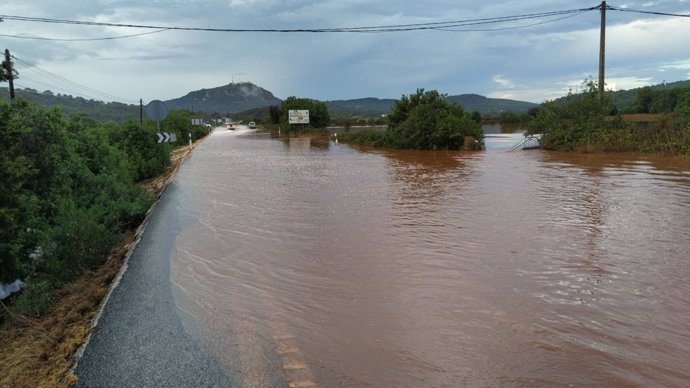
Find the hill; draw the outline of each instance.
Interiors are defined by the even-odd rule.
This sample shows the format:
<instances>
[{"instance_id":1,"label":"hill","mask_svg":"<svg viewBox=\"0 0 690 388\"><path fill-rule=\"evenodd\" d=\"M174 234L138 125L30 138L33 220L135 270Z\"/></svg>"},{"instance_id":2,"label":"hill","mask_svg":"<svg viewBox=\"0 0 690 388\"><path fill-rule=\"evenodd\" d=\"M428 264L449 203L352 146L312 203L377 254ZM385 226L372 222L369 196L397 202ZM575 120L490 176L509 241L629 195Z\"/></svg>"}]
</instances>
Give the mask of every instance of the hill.
<instances>
[{"instance_id":1,"label":"hill","mask_svg":"<svg viewBox=\"0 0 690 388\"><path fill-rule=\"evenodd\" d=\"M217 112L223 114L232 114L245 111L256 108L273 105L279 105L282 101L274 96L272 93L250 82L244 82L242 83L231 83L227 85L209 89L204 89L193 91L182 97L166 101L165 102L169 109L185 109L197 112L201 111L210 113Z\"/></svg>"},{"instance_id":2,"label":"hill","mask_svg":"<svg viewBox=\"0 0 690 388\"><path fill-rule=\"evenodd\" d=\"M633 89L616 91L612 93L613 102L620 112L626 112L631 108L635 101L638 91L643 88L635 88ZM668 83L664 83L651 86L649 87L653 90L669 90L678 87L683 87L690 88L690 79L685 81L680 81Z\"/></svg>"},{"instance_id":3,"label":"hill","mask_svg":"<svg viewBox=\"0 0 690 388\"><path fill-rule=\"evenodd\" d=\"M534 103L523 101L507 99L488 98L477 94L463 94L461 95L448 96L446 100L462 105L466 111L478 111L482 114L493 113L500 113L505 111L522 112L527 112L530 108L539 105Z\"/></svg>"},{"instance_id":4,"label":"hill","mask_svg":"<svg viewBox=\"0 0 690 388\"><path fill-rule=\"evenodd\" d=\"M115 102L106 102L63 94L55 94L48 90L42 92L29 88L25 89L15 89L16 96L24 98L43 108L47 108L55 106L60 107L62 111L68 114L80 112L86 113L93 118L100 121L108 121L123 122L129 119L139 120L139 106ZM7 87L0 87L0 99L9 100L9 92Z\"/></svg>"},{"instance_id":5,"label":"hill","mask_svg":"<svg viewBox=\"0 0 690 388\"><path fill-rule=\"evenodd\" d=\"M463 94L459 95L447 96L446 99L450 102L462 105L466 111L478 111L482 114L495 113L499 113L504 111L525 112L530 108L537 105L533 103L529 102L514 100L489 98L475 94ZM327 101L325 102L332 116L375 116L390 112L395 102L395 99L361 98L360 99Z\"/></svg>"},{"instance_id":6,"label":"hill","mask_svg":"<svg viewBox=\"0 0 690 388\"><path fill-rule=\"evenodd\" d=\"M225 115L256 116L267 116L266 107L281 104L282 100L276 97L269 91L250 82L232 83L218 87L193 91L181 97L165 101L168 109L184 109L196 112L201 112L218 117ZM17 89L17 95L44 107L59 106L66 113L82 112L98 120L121 122L130 119L138 120L139 116L139 106L115 102L105 102L62 94L55 94L48 90L41 92L28 88L26 89ZM353 116L374 117L389 113L396 99L358 98L359 99L325 101L331 117L349 117ZM535 104L523 101L489 98L475 94L447 96L449 102L460 103L466 111L478 111L483 114L507 111L525 112ZM8 99L7 88L0 88L1 98Z\"/></svg>"}]
</instances>

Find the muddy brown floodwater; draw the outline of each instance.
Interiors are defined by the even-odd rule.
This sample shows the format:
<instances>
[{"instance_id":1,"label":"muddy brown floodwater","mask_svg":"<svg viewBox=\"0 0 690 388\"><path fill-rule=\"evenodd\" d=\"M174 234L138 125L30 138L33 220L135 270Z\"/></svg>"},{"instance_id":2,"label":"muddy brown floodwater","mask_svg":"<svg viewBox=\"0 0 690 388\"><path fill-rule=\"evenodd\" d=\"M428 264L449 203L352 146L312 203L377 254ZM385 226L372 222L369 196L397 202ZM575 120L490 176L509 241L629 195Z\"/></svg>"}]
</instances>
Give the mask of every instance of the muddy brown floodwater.
<instances>
[{"instance_id":1,"label":"muddy brown floodwater","mask_svg":"<svg viewBox=\"0 0 690 388\"><path fill-rule=\"evenodd\" d=\"M170 273L185 326L246 387L646 386L688 386L690 375L690 162L633 155L573 155L538 151L505 152L521 135L495 134L488 138L486 152L359 151L346 145L298 139L283 140L239 130L215 132L184 165L177 178L182 229L177 239Z\"/></svg>"}]
</instances>

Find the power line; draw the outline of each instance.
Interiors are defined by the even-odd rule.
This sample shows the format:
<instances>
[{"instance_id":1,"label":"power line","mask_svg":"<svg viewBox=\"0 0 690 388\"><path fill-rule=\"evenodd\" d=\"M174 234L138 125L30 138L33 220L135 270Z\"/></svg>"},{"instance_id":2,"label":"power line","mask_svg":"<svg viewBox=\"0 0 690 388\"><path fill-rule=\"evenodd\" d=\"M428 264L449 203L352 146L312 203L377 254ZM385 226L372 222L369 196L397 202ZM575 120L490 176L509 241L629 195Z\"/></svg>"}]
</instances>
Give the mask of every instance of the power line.
<instances>
[{"instance_id":1,"label":"power line","mask_svg":"<svg viewBox=\"0 0 690 388\"><path fill-rule=\"evenodd\" d=\"M499 17L458 20L453 21L389 25L354 27L318 28L279 29L248 29L192 27L145 25L122 23L113 23L49 18L9 15L0 15L0 20L11 20L23 22L31 22L78 25L149 29L156 29L155 33L168 30L218 32L255 32L278 33L369 33L435 30L463 32L478 31L494 31L524 28L552 22L574 16L587 11L599 10L601 6L597 5L591 7L557 11L523 14ZM465 29L461 27L509 22L554 16L571 15L549 21L540 22L528 25L490 29ZM26 39L65 41L90 41L118 39L138 36L148 34L142 33L114 37L74 39L65 39L11 35L0 35L6 37ZM612 7L607 5L605 9L617 11L676 17L690 17L690 14L680 14Z\"/></svg>"},{"instance_id":2,"label":"power line","mask_svg":"<svg viewBox=\"0 0 690 388\"><path fill-rule=\"evenodd\" d=\"M117 96L94 89L70 80L39 67L33 64L16 57L14 54L12 58L19 63L47 78L51 79L55 82L59 83L62 87L72 90L75 88L82 91L78 93L94 99L101 99L105 97L112 99L127 101L134 103L139 102L133 100ZM101 97L94 97L94 92L96 96L100 95Z\"/></svg>"},{"instance_id":3,"label":"power line","mask_svg":"<svg viewBox=\"0 0 690 388\"><path fill-rule=\"evenodd\" d=\"M498 31L518 29L531 27L550 23L569 18L577 16L590 10L579 12L558 18L526 25L508 27L487 29L447 29L443 28L438 30L453 32L477 32Z\"/></svg>"},{"instance_id":4,"label":"power line","mask_svg":"<svg viewBox=\"0 0 690 388\"><path fill-rule=\"evenodd\" d=\"M594 7L566 10L487 18L470 19L440 22L373 26L353 27L321 28L277 29L246 29L190 27L145 25L122 23L114 23L87 21L7 15L0 15L0 19L11 20L23 22L31 22L78 25L135 28L165 30L198 31L211 32L258 32L281 33L302 33L306 32L317 33L339 33L388 32L413 31L420 30L437 30L445 28L461 27L471 25L478 25L499 23L582 12L598 9L599 5Z\"/></svg>"},{"instance_id":5,"label":"power line","mask_svg":"<svg viewBox=\"0 0 690 388\"><path fill-rule=\"evenodd\" d=\"M683 17L690 17L690 14L681 14L669 13L653 11L648 11L632 9L624 8L620 8L609 6L607 6L607 9L616 11L625 12L656 15L662 16Z\"/></svg>"},{"instance_id":6,"label":"power line","mask_svg":"<svg viewBox=\"0 0 690 388\"><path fill-rule=\"evenodd\" d=\"M51 38L36 36L28 36L16 35L0 34L0 37L4 37L22 39L42 40L49 41L79 42L90 41L96 41L111 40L127 38L158 33L163 32L170 29L165 28L154 31L149 31L141 33L126 35L108 37L94 38Z\"/></svg>"}]
</instances>

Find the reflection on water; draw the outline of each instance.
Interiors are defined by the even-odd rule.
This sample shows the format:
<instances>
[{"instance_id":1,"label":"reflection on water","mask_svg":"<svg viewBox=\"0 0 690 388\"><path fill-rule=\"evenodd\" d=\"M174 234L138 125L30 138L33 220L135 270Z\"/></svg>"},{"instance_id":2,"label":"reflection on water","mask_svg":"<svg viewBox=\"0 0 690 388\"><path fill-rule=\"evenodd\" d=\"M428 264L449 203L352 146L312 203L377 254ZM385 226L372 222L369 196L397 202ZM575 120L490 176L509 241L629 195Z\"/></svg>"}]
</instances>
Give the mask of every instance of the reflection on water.
<instances>
[{"instance_id":1,"label":"reflection on water","mask_svg":"<svg viewBox=\"0 0 690 388\"><path fill-rule=\"evenodd\" d=\"M343 145L315 147L302 139L285 141L264 136L223 131L210 137L183 167L176 182L181 187L180 210L190 222L178 238L171 276L178 288L177 301L189 332L199 336L228 369L249 387L316 385L328 387L545 386L685 386L690 379L690 272L686 261L690 254L690 163L666 158L645 158L622 154L603 156L549 153L541 151L503 152L502 138L487 138L487 152L358 151Z\"/></svg>"}]
</instances>

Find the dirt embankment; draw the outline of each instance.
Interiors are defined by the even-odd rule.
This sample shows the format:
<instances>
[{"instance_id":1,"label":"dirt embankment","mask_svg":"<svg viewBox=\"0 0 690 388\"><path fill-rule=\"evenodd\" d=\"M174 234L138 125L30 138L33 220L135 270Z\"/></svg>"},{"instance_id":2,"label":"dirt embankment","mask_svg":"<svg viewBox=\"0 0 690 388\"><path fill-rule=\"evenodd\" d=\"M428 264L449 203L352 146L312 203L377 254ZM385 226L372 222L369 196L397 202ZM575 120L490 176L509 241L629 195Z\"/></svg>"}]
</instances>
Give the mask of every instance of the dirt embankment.
<instances>
[{"instance_id":1,"label":"dirt embankment","mask_svg":"<svg viewBox=\"0 0 690 388\"><path fill-rule=\"evenodd\" d=\"M78 379L68 372L74 363L75 353L84 342L91 330L91 323L112 284L143 228L137 230L127 233L123 243L112 251L104 265L97 269L86 273L76 281L63 287L59 292L59 299L45 317L37 318L22 316L13 316L11 326L0 330L0 387L67 387ZM171 181L181 164L203 139L191 145L174 150L171 156L171 165L164 174L141 183L142 185L157 196L161 194L167 183ZM12 313L0 301L0 316Z\"/></svg>"}]
</instances>

